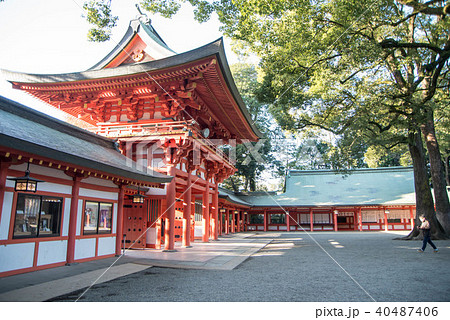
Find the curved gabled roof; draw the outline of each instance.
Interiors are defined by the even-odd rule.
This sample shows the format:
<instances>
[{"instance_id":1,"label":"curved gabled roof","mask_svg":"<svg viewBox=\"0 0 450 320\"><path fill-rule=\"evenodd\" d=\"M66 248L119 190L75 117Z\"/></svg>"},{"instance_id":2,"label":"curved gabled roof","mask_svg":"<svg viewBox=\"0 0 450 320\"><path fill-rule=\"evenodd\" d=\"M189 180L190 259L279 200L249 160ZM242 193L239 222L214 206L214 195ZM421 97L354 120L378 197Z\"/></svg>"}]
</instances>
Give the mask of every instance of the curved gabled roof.
<instances>
[{"instance_id":1,"label":"curved gabled roof","mask_svg":"<svg viewBox=\"0 0 450 320\"><path fill-rule=\"evenodd\" d=\"M137 38L140 38L145 45L143 49L149 57L150 60L157 60L177 54L176 52L169 48L150 23L150 20L144 21L140 18L131 21L125 34L121 40L112 51L96 64L87 70L99 70L105 68L111 67L110 65L123 54L123 59L125 59L132 54L133 46L135 42L138 42ZM120 64L121 60L115 64Z\"/></svg>"},{"instance_id":2,"label":"curved gabled roof","mask_svg":"<svg viewBox=\"0 0 450 320\"><path fill-rule=\"evenodd\" d=\"M257 129L235 84L227 61L224 48L223 39L219 38L215 41L187 52L152 61L125 65L111 68L97 69L92 69L82 72L59 74L29 74L2 70L8 80L15 88L23 90L60 109L61 102L53 103L51 97L59 92L65 92L85 90L91 92L97 88L99 90L106 86L111 86L128 81L127 86L136 83L154 83L158 81L164 81L201 73L202 78L196 90L215 116L220 117L221 122L239 139L248 139L254 141L262 137L261 132Z\"/></svg>"}]
</instances>

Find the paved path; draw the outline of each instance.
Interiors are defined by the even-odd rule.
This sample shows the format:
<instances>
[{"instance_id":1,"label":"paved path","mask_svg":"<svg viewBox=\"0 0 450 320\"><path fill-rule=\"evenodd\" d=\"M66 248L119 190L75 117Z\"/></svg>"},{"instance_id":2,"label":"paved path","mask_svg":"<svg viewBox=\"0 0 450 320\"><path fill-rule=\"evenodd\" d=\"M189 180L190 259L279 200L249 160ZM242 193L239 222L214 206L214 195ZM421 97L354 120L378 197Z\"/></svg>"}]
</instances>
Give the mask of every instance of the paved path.
<instances>
[{"instance_id":1,"label":"paved path","mask_svg":"<svg viewBox=\"0 0 450 320\"><path fill-rule=\"evenodd\" d=\"M326 232L309 234L299 232L287 233L247 233L245 238L234 237L207 244L195 244L193 249L181 249L174 253L147 253L143 251L129 251L124 262L144 267L152 267L94 286L81 297L79 301L375 301L450 301L450 241L435 241L441 251L435 255L428 247L425 253L417 253L420 241L405 241L391 240L398 235L391 233ZM56 301L73 301L79 298L84 289L52 299Z\"/></svg>"},{"instance_id":2,"label":"paved path","mask_svg":"<svg viewBox=\"0 0 450 320\"><path fill-rule=\"evenodd\" d=\"M269 243L269 239L253 238L254 233L241 233L222 237L217 241L212 241L208 243L193 243L192 248L181 248L177 242L176 252L164 252L160 250L127 250L123 257L105 259L45 270L7 277L0 279L0 301L44 301L76 291L83 292L95 283L97 287L102 283L148 269L154 266L173 268L216 270L232 270L253 254Z\"/></svg>"}]
</instances>

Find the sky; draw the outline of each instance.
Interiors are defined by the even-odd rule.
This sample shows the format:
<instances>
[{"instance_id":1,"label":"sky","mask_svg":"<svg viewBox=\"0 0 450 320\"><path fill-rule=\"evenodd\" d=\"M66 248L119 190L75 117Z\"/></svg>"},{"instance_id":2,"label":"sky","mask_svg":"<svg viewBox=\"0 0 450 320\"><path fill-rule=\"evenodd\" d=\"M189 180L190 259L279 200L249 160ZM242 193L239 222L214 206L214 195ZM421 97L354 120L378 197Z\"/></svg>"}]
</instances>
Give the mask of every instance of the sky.
<instances>
[{"instance_id":1,"label":"sky","mask_svg":"<svg viewBox=\"0 0 450 320\"><path fill-rule=\"evenodd\" d=\"M30 73L41 73L45 74L75 72L83 71L93 66L112 50L125 34L130 21L139 14L134 4L139 1L127 0L112 0L112 14L119 16L117 26L113 28L111 40L103 43L95 43L87 41L87 33L90 27L82 16L84 12L82 8L84 0L6 0L0 3L0 69ZM153 26L166 43L178 54L202 46L219 38L223 35L219 30L219 23L216 16L206 23L200 24L194 20L191 5L185 4L177 15L170 19L163 18L158 15L149 15ZM10 84L0 72L0 95L21 103L58 118L64 119L63 114L54 108L47 105L21 91L12 89ZM225 48L229 64L237 63L238 58L230 49L231 40L224 38Z\"/></svg>"},{"instance_id":2,"label":"sky","mask_svg":"<svg viewBox=\"0 0 450 320\"><path fill-rule=\"evenodd\" d=\"M96 43L87 41L87 34L90 26L82 16L84 12L82 8L84 0L6 0L0 3L0 69L29 73L53 74L83 71L93 66L111 51L122 38L128 28L129 22L139 14L135 6L136 0L112 0L112 14L119 17L117 25L112 31L111 40L103 43ZM156 15L148 15L152 22L152 25L170 48L179 53L191 50L216 40L223 36L219 29L219 23L217 17L213 16L208 22L200 24L194 20L192 7L186 3L172 19L166 19ZM0 70L0 95L67 122L67 114L19 90L13 89ZM239 58L231 49L231 39L224 38L225 50L229 65L238 62ZM269 189L276 189L279 183L278 179L272 180L266 176L265 183L270 183Z\"/></svg>"}]
</instances>

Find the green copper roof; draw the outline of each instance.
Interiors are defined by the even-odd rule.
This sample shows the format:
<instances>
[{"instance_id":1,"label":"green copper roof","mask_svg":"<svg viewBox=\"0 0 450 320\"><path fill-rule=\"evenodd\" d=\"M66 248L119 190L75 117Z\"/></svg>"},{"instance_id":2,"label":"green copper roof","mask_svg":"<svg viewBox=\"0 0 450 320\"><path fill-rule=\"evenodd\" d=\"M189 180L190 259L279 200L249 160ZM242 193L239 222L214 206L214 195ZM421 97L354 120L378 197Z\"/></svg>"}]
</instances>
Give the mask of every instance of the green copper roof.
<instances>
[{"instance_id":1,"label":"green copper roof","mask_svg":"<svg viewBox=\"0 0 450 320\"><path fill-rule=\"evenodd\" d=\"M415 195L413 169L409 167L393 167L389 168L363 169L353 170L347 175L328 170L306 171L292 171L286 181L286 193L275 195L264 194L241 196L239 197L253 206L275 207L280 206L332 206L365 205L415 205Z\"/></svg>"}]
</instances>

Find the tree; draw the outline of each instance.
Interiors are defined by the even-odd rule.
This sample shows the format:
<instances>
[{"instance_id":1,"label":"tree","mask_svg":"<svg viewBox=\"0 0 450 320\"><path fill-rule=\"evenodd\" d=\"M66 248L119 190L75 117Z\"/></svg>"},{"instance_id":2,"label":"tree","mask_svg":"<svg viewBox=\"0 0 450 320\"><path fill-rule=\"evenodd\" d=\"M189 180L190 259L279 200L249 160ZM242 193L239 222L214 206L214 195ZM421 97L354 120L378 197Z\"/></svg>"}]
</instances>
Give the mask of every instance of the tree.
<instances>
[{"instance_id":1,"label":"tree","mask_svg":"<svg viewBox=\"0 0 450 320\"><path fill-rule=\"evenodd\" d=\"M341 159L347 158L351 165L352 148L356 145L362 146L379 145L391 150L402 143L408 146L415 171L416 183L417 211L425 213L434 224L434 204L432 198L423 195L422 191L430 188L426 174L426 156L421 154L423 146L418 134L422 135L428 152L436 204L436 215L446 231L450 235L450 206L445 185L445 175L435 126L437 108L448 104L450 41L450 21L446 14L450 13L450 4L443 6L443 1L387 0L289 0L219 0L211 2L200 0L188 0L194 7L197 20L206 21L212 12L216 12L226 35L245 44L246 48L260 56L264 78L258 98L270 106L270 111L284 129L296 131L312 126L333 132L342 146L337 153ZM153 12L175 13L180 2L167 0L147 1L141 3L157 3L171 10L165 11L152 7ZM435 236L444 237L437 226ZM447 120L449 114L441 116Z\"/></svg>"},{"instance_id":2,"label":"tree","mask_svg":"<svg viewBox=\"0 0 450 320\"><path fill-rule=\"evenodd\" d=\"M270 127L268 123L268 114L263 104L259 103L256 99L254 90L258 86L257 81L257 71L254 65L242 63L238 63L230 66L236 85L240 92L242 97L250 112L252 119L259 130L264 134L264 138L261 140L262 146L255 146L258 144L249 142L232 147L232 150L228 149L229 154L234 154L235 156L237 171L235 175L229 178L224 181L224 186L236 191L257 191L257 182L262 171L266 170L268 166L273 166L273 158L271 154L272 149ZM261 157L256 159L250 149L255 147L255 151Z\"/></svg>"}]
</instances>

